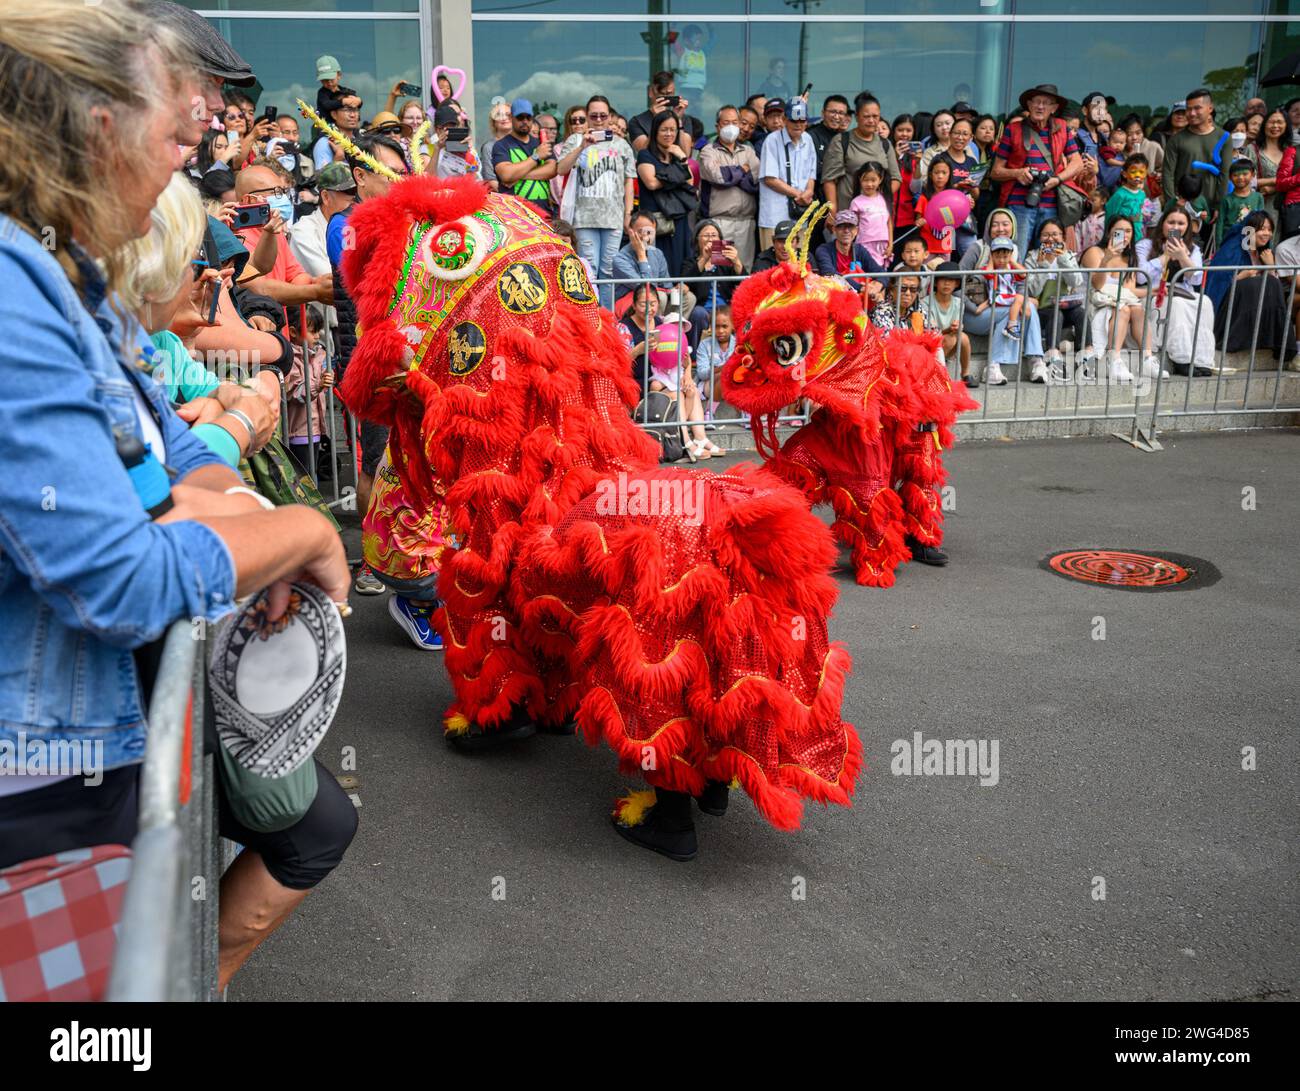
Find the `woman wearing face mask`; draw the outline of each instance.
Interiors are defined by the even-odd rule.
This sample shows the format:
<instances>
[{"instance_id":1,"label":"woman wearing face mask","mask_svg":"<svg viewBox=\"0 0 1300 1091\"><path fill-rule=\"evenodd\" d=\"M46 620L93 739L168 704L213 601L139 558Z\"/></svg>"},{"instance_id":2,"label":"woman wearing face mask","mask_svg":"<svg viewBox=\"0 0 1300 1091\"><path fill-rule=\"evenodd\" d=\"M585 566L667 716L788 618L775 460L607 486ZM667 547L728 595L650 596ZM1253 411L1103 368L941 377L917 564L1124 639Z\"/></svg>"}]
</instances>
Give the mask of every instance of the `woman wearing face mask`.
<instances>
[{"instance_id":1,"label":"woman wearing face mask","mask_svg":"<svg viewBox=\"0 0 1300 1091\"><path fill-rule=\"evenodd\" d=\"M267 141L266 159L275 164L283 171L294 189L305 185L315 174L314 167L310 160L301 154L296 144L282 136L276 136ZM293 195L295 209L300 196L296 191ZM311 202L305 212L310 212L315 202ZM307 214L301 211L299 215Z\"/></svg>"}]
</instances>

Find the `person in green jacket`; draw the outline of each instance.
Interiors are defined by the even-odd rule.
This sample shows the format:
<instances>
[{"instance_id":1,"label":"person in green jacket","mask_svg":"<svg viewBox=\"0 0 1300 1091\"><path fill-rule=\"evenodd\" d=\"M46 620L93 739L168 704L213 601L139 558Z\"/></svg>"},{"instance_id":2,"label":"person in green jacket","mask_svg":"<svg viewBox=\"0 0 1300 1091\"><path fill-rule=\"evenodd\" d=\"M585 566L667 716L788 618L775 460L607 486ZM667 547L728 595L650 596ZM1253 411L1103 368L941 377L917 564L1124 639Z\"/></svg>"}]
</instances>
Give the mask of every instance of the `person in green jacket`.
<instances>
[{"instance_id":1,"label":"person in green jacket","mask_svg":"<svg viewBox=\"0 0 1300 1091\"><path fill-rule=\"evenodd\" d=\"M1263 198L1253 187L1255 172L1254 164L1249 159L1239 159L1232 163L1228 171L1231 187L1221 204L1215 241L1221 245L1225 237L1237 224L1251 213L1264 208Z\"/></svg>"},{"instance_id":2,"label":"person in green jacket","mask_svg":"<svg viewBox=\"0 0 1300 1091\"><path fill-rule=\"evenodd\" d=\"M1214 123L1214 106L1210 91L1198 88L1187 96L1187 126L1172 136L1166 143L1162 172L1165 212L1178 202L1178 183L1185 176L1194 175L1202 180L1202 194L1210 211L1217 212L1227 191L1227 179L1222 158L1224 151L1231 155L1226 143L1220 148L1220 140L1227 136L1226 130ZM1196 161L1220 168L1217 173L1192 166ZM1220 163L1216 165L1214 160L1216 149L1220 155Z\"/></svg>"}]
</instances>

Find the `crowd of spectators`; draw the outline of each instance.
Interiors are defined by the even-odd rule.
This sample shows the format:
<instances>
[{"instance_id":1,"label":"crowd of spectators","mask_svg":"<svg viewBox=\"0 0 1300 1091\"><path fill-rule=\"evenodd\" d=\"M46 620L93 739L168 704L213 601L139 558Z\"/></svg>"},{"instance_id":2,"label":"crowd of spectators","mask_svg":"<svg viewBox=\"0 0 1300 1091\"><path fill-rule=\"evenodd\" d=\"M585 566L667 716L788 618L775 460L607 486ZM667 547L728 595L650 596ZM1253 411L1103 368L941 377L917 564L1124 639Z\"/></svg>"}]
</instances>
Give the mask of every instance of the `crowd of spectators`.
<instances>
[{"instance_id":1,"label":"crowd of spectators","mask_svg":"<svg viewBox=\"0 0 1300 1091\"><path fill-rule=\"evenodd\" d=\"M493 100L482 140L446 81L428 90L400 81L369 110L332 55L316 59L316 109L329 131L299 120L291 106L252 100L253 72L197 13L162 0L48 0L0 26L0 391L7 469L0 494L0 655L11 668L0 685L0 735L93 736L107 743L110 785L91 799L76 778L18 776L0 782L0 864L114 838L130 842L150 680L146 650L177 617L220 619L236 598L272 586L271 618L285 610L288 579L311 579L343 605L349 594L385 591L364 568L351 578L335 526L311 479L321 477L329 390L355 343L355 313L339 273L348 217L357 203L384 196L394 175L474 176L527 202L575 244L606 306L620 315L633 366L645 387L678 400L693 458L719 453L706 432L717 373L736 345L728 306L738 278L787 260L802 241L819 273L855 284L877 327L904 323L937 331L958 375L974 386L972 336L989 338L985 382L1004 384L1002 368L1028 362L1031 381L1049 381L1065 350L1116 354L1129 343L1148 372L1158 343L1181 373L1209 373L1217 350L1267 349L1289 364L1296 346L1295 268L1300 259L1300 98L1272 111L1260 99L1220 125L1209 91L1193 89L1161 119L1111 115L1114 98L1089 92L1076 108L1050 84L1027 89L1005 124L966 101L888 120L872 92L824 97L816 113L773 66L759 92L704 121L690 113L690 95L704 84L705 42L687 35L677 72L659 72L626 115L599 93L550 115L523 97ZM246 849L222 882L222 982L340 859L356 826L353 806L327 772L302 823L271 834L227 824ZM390 611L419 647L437 648L427 602L394 594ZM388 438L382 428L361 427L358 505L364 508ZM830 208L817 239L796 240L797 221L819 200Z\"/></svg>"},{"instance_id":2,"label":"crowd of spectators","mask_svg":"<svg viewBox=\"0 0 1300 1091\"><path fill-rule=\"evenodd\" d=\"M954 266L959 329L946 335L971 386L971 336L988 339L985 381L1002 385L1005 367L1027 366L1031 382L1051 382L1070 351L1107 360L1112 377L1130 376L1127 357L1150 373L1162 344L1174 372L1206 374L1219 346L1241 347L1240 308L1254 301L1263 316L1245 342L1291 363L1300 316L1289 279L1275 268L1300 258L1300 187L1295 148L1300 135L1300 98L1271 111L1260 98L1220 126L1211 93L1196 88L1161 116L1113 115L1114 97L1089 91L1075 105L1050 84L1027 89L1004 121L966 101L888 119L876 94L827 95L816 112L804 96L770 93L782 80L774 70L744 103L726 104L707 123L690 112L692 85L681 72L663 71L647 85L645 108L624 117L602 94L564 109L561 123L524 98L492 100L489 135L457 167L519 197L571 231L605 306L626 318L636 280L655 281L660 315L680 310L691 355L730 297L730 280L784 260L791 227L815 201L826 202L830 212L809 248L817 271L862 285L867 306L900 319L898 283L887 277L888 293L872 288L870 274L916 270L924 315L939 267ZM323 84L321 105L342 127L350 119L338 80ZM1220 274L1203 271L1231 254L1252 268ZM966 215L937 220L954 192L965 197ZM395 91L371 125L390 125ZM408 113L418 102L401 107L402 142L411 136ZM1011 239L1010 268L1001 270L1003 246L996 239ZM256 134L260 120L249 109L241 125ZM232 160L229 142L214 152L223 164ZM1123 278L1089 269L1134 269ZM1230 302L1232 315L1214 308L1215 300ZM437 109L460 111L453 99ZM709 370L696 359L697 380Z\"/></svg>"}]
</instances>

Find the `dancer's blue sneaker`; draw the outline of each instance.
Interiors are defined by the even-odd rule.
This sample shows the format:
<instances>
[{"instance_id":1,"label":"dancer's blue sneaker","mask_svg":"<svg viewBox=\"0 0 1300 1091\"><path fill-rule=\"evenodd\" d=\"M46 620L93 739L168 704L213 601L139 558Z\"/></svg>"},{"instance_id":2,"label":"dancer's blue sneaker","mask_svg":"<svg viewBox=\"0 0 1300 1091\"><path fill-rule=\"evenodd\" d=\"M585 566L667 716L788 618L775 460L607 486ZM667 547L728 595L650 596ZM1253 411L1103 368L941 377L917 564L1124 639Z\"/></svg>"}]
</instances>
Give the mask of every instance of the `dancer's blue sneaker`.
<instances>
[{"instance_id":1,"label":"dancer's blue sneaker","mask_svg":"<svg viewBox=\"0 0 1300 1091\"><path fill-rule=\"evenodd\" d=\"M443 640L431 625L431 613L437 604L433 602L417 602L404 596L394 594L389 601L389 613L408 634L417 647L430 651L443 651Z\"/></svg>"}]
</instances>

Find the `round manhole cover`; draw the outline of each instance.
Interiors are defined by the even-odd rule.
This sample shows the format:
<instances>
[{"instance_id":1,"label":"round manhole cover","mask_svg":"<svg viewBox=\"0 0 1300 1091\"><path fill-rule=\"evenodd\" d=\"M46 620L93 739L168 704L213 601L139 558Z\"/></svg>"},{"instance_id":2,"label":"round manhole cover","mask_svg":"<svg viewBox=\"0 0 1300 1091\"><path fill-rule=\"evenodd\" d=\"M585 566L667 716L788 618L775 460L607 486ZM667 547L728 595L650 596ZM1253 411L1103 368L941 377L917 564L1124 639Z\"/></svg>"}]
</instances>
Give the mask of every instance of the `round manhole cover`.
<instances>
[{"instance_id":1,"label":"round manhole cover","mask_svg":"<svg viewBox=\"0 0 1300 1091\"><path fill-rule=\"evenodd\" d=\"M1206 560L1186 555L1165 552L1158 555L1126 550L1100 549L1080 549L1053 554L1043 560L1043 567L1065 578L1098 585L1128 590L1153 591L1190 589L1215 583L1221 577L1218 569Z\"/></svg>"}]
</instances>

